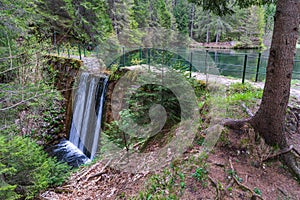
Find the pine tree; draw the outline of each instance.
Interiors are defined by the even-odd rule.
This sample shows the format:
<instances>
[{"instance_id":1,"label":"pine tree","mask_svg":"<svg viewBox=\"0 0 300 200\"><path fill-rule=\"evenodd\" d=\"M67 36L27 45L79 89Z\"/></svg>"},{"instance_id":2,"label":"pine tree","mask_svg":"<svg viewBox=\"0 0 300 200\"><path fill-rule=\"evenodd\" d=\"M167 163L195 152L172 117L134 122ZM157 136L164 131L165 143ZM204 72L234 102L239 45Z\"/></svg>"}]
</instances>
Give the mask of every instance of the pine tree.
<instances>
[{"instance_id":1,"label":"pine tree","mask_svg":"<svg viewBox=\"0 0 300 200\"><path fill-rule=\"evenodd\" d=\"M167 8L166 4L164 0L150 0L150 5L149 9L150 13L150 20L151 18L150 25L152 27L161 27L165 28L170 29L172 24L171 21L171 14L167 9Z\"/></svg>"},{"instance_id":2,"label":"pine tree","mask_svg":"<svg viewBox=\"0 0 300 200\"><path fill-rule=\"evenodd\" d=\"M138 24L138 28L143 28L148 26L149 24L150 17L149 8L150 4L149 0L134 0L134 3L132 8L133 12L132 11L132 16L134 19Z\"/></svg>"},{"instance_id":3,"label":"pine tree","mask_svg":"<svg viewBox=\"0 0 300 200\"><path fill-rule=\"evenodd\" d=\"M188 34L189 30L189 17L188 12L189 4L184 0L177 0L175 5L173 9L173 14L176 20L176 26L178 31L184 34Z\"/></svg>"}]
</instances>

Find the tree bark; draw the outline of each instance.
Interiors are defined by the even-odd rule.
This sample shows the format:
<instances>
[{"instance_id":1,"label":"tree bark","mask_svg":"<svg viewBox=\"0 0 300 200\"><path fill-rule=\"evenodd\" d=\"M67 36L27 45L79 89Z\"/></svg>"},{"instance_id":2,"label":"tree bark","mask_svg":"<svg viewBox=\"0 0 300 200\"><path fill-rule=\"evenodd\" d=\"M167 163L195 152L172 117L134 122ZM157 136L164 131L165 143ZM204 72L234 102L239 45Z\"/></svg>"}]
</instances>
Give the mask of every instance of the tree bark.
<instances>
[{"instance_id":1,"label":"tree bark","mask_svg":"<svg viewBox=\"0 0 300 200\"><path fill-rule=\"evenodd\" d=\"M195 6L196 5L192 4L192 8L191 15L192 19L191 17L190 31L190 38L194 39L193 38L193 30L194 24L195 10Z\"/></svg>"},{"instance_id":2,"label":"tree bark","mask_svg":"<svg viewBox=\"0 0 300 200\"><path fill-rule=\"evenodd\" d=\"M300 0L277 0L277 6L274 21L274 30L267 68L266 81L263 93L262 102L258 111L249 121L252 126L265 140L268 145L277 145L282 149L287 148L288 144L285 132L285 119L290 93L290 86L294 61L294 56L296 52L296 45L298 37L298 33L300 18ZM294 153L289 152L281 156L282 160L296 176L300 181L300 169L295 159Z\"/></svg>"},{"instance_id":3,"label":"tree bark","mask_svg":"<svg viewBox=\"0 0 300 200\"><path fill-rule=\"evenodd\" d=\"M267 143L271 145L279 145L280 148L285 148L288 146L284 132L285 120L286 112L290 94L290 84L292 77L292 73L294 61L294 57L296 50L296 45L298 37L299 22L300 4L300 0L278 0L276 12L274 20L274 31L267 68L266 81L263 93L262 102L258 111L253 118L249 121L256 131L260 133Z\"/></svg>"}]
</instances>

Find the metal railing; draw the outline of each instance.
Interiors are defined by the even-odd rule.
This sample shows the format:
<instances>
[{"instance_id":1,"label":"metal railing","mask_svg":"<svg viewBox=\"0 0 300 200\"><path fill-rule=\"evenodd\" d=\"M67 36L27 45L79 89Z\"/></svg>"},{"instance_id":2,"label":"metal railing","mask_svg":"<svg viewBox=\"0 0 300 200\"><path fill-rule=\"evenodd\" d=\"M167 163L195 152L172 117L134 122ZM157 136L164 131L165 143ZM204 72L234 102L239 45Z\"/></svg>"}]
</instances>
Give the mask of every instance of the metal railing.
<instances>
[{"instance_id":1,"label":"metal railing","mask_svg":"<svg viewBox=\"0 0 300 200\"><path fill-rule=\"evenodd\" d=\"M202 73L214 74L218 75L229 76L242 79L242 84L247 80L251 80L256 82L265 80L267 62L268 60L268 55L260 53L241 53L221 52L206 50L183 49L171 50L166 49L146 48L142 47L132 48L120 47L114 55L110 55L111 59L107 64L108 68L114 65L119 68L121 67L142 64L148 65L150 70L150 65L160 64L177 69L188 71L191 78L193 72L199 71ZM57 55L67 54L69 58L74 55L78 56L80 60L84 57L91 56L96 56L103 60L107 58L101 54L101 48L97 46L92 50L88 50L85 46L77 44L78 45L72 45L60 46L58 45L55 47ZM300 60L297 56L294 62L293 79L297 79L300 80Z\"/></svg>"}]
</instances>

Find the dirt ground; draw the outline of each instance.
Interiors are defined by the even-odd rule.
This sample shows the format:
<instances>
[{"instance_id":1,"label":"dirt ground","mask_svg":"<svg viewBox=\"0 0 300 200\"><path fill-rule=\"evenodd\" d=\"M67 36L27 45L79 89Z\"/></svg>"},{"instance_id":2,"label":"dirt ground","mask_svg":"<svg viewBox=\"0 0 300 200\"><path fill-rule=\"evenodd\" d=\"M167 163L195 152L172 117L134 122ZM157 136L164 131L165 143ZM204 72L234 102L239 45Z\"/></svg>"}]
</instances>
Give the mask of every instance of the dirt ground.
<instances>
[{"instance_id":1,"label":"dirt ground","mask_svg":"<svg viewBox=\"0 0 300 200\"><path fill-rule=\"evenodd\" d=\"M242 132L237 132L229 131L209 154L206 161L208 165L208 176L207 185L204 186L190 175L194 172L192 168L185 171L186 176L185 183L186 187L183 194L178 198L183 200L196 199L272 199L300 199L300 185L287 170L278 160L277 157L271 158L275 152L261 140L256 140L254 132L250 129L246 129ZM71 176L69 180L63 186L51 189L42 193L39 199L63 199L86 199L127 199L134 195L138 195L139 191L144 189L146 181L151 175L151 173L141 174L133 174L120 171L111 168L104 163L98 162L88 167L82 168ZM198 154L203 150L201 146L195 145L184 154L182 160ZM300 132L293 135L299 141ZM261 197L255 197L255 192L261 194Z\"/></svg>"}]
</instances>

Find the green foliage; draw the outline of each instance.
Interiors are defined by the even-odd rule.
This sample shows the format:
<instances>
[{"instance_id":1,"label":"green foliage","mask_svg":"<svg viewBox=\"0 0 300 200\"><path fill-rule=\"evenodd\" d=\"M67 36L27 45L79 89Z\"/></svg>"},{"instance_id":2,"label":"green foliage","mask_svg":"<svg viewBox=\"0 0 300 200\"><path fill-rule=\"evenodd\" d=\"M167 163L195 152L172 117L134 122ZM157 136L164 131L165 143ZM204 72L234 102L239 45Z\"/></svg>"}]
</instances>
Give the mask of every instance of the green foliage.
<instances>
[{"instance_id":1,"label":"green foliage","mask_svg":"<svg viewBox=\"0 0 300 200\"><path fill-rule=\"evenodd\" d=\"M201 167L198 167L192 175L192 177L194 177L197 181L202 182L207 179L207 177L208 171L205 169Z\"/></svg>"},{"instance_id":2,"label":"green foliage","mask_svg":"<svg viewBox=\"0 0 300 200\"><path fill-rule=\"evenodd\" d=\"M16 199L21 197L27 199L32 199L39 191L51 186L61 185L68 175L69 167L65 164L58 163L55 159L48 157L45 152L43 152L42 148L28 138L24 138L17 136L11 138L0 136L0 199Z\"/></svg>"},{"instance_id":3,"label":"green foliage","mask_svg":"<svg viewBox=\"0 0 300 200\"><path fill-rule=\"evenodd\" d=\"M114 121L109 124L106 124L106 127L104 132L102 134L104 135L101 137L105 137L105 139L111 142L115 145L121 148L122 148L126 147L127 143L126 142L130 143L131 142L126 140L129 140L128 135L123 132L119 127L119 125L118 121ZM100 148L103 150L101 151L106 151L105 146L103 147L105 148ZM104 143L103 145L105 145Z\"/></svg>"},{"instance_id":4,"label":"green foliage","mask_svg":"<svg viewBox=\"0 0 300 200\"><path fill-rule=\"evenodd\" d=\"M216 42L233 41L237 41L236 45L235 43L236 48L252 48L262 47L262 39L264 31L264 10L260 7L254 7L242 9L235 7L233 7L234 13L230 15L226 15L221 17L217 15L210 11L203 11L203 9L199 8L196 9L196 18L194 23L195 27L195 34L194 38L202 42Z\"/></svg>"},{"instance_id":5,"label":"green foliage","mask_svg":"<svg viewBox=\"0 0 300 200\"><path fill-rule=\"evenodd\" d=\"M207 87L205 82L201 80L198 80L194 78L189 78L187 79L193 88L195 92L196 97L201 98L206 97L207 93L206 87Z\"/></svg>"},{"instance_id":6,"label":"green foliage","mask_svg":"<svg viewBox=\"0 0 300 200\"><path fill-rule=\"evenodd\" d=\"M232 2L227 0L217 0L219 1L211 0L189 0L189 1L197 4L203 7L204 10L209 10L211 11L217 15L223 16L227 14L231 14L234 13ZM259 5L270 4L274 2L273 0L239 0L234 3L234 4L240 8L245 8L249 7L253 5Z\"/></svg>"},{"instance_id":7,"label":"green foliage","mask_svg":"<svg viewBox=\"0 0 300 200\"><path fill-rule=\"evenodd\" d=\"M171 127L177 124L180 120L181 115L179 102L172 92L168 89L164 87L155 85L144 85L134 94L127 101L129 104L129 109L123 110L120 113L121 122L114 121L110 124L107 124L107 128L104 133L107 135L108 139L120 147L126 147L128 150L133 145L138 142L142 142L146 140L148 136L139 136L139 134L130 135L126 134L126 133L131 132L139 133L139 130L150 123L150 118L148 114L147 114L153 104L161 104L165 109L167 113L168 117L165 127ZM134 122L135 126L133 124L127 122ZM125 134L122 130L126 132Z\"/></svg>"},{"instance_id":8,"label":"green foliage","mask_svg":"<svg viewBox=\"0 0 300 200\"><path fill-rule=\"evenodd\" d=\"M189 23L188 6L188 2L184 0L178 0L180 1L175 1L177 2L174 8L173 9L173 14L176 20L177 28L178 31L184 34L188 34Z\"/></svg>"},{"instance_id":9,"label":"green foliage","mask_svg":"<svg viewBox=\"0 0 300 200\"><path fill-rule=\"evenodd\" d=\"M240 94L244 93L253 92L257 91L258 89L254 87L249 83L234 83L229 86L228 93L231 94L239 93Z\"/></svg>"},{"instance_id":10,"label":"green foliage","mask_svg":"<svg viewBox=\"0 0 300 200\"><path fill-rule=\"evenodd\" d=\"M147 84L142 86L135 94L131 96L131 99L127 99L130 105L131 111L133 114L134 119L137 123L142 124L149 123L150 119L148 115L146 117L145 115L150 109L153 104L161 104L165 108L168 115L168 119L167 126L169 122L170 124L177 123L180 119L180 106L178 101L176 97L171 90L165 87L158 85Z\"/></svg>"},{"instance_id":11,"label":"green foliage","mask_svg":"<svg viewBox=\"0 0 300 200\"><path fill-rule=\"evenodd\" d=\"M221 117L239 118L248 116L244 110L241 106L242 103L249 107L256 106L257 102L257 100L262 98L263 91L260 89L256 88L250 84L246 83L247 84L235 83L230 85L225 94L227 96L216 96L213 98L209 98L207 102L208 102L208 105L223 110L222 114L221 112Z\"/></svg>"},{"instance_id":12,"label":"green foliage","mask_svg":"<svg viewBox=\"0 0 300 200\"><path fill-rule=\"evenodd\" d=\"M170 170L169 168L165 169L162 173L153 175L147 180L146 184L146 188L145 190L140 192L138 197L133 198L133 199L152 200L179 200L183 193L186 187L185 182L185 177L184 173L181 172L180 168L175 166L171 166Z\"/></svg>"},{"instance_id":13,"label":"green foliage","mask_svg":"<svg viewBox=\"0 0 300 200\"><path fill-rule=\"evenodd\" d=\"M23 86L18 84L1 84L0 89L0 98L4 100L0 105L0 109L3 109L0 114L1 120L0 119L1 133L3 135L20 135L32 138L39 141L40 144L45 144L53 140L53 137L59 133L63 132L64 128L63 120L65 115L65 110L62 96L57 90L53 90L52 87L41 83L39 85L35 84L27 84ZM22 99L26 100L23 103Z\"/></svg>"},{"instance_id":14,"label":"green foliage","mask_svg":"<svg viewBox=\"0 0 300 200\"><path fill-rule=\"evenodd\" d=\"M155 24L156 22L156 26L158 25L160 26L168 29L171 28L171 15L167 8L166 4L164 0L154 0L152 3L152 19L151 19Z\"/></svg>"},{"instance_id":15,"label":"green foliage","mask_svg":"<svg viewBox=\"0 0 300 200\"><path fill-rule=\"evenodd\" d=\"M148 26L150 19L150 15L149 8L150 4L149 0L134 0L134 4L132 9L133 11L132 15L134 19L138 24L138 28L144 28Z\"/></svg>"},{"instance_id":16,"label":"green foliage","mask_svg":"<svg viewBox=\"0 0 300 200\"><path fill-rule=\"evenodd\" d=\"M139 195L131 199L151 199L155 200L166 199L164 200L171 199L181 199L184 192L186 188L186 179L189 179L189 177L194 178L198 181L204 186L206 186L208 182L208 162L207 164L208 155L204 152L202 153L184 160L180 159L175 159L171 162L170 166L165 168L162 172L157 173L148 178L146 182L145 189L139 192ZM194 173L190 174L190 171L194 171ZM222 185L219 187L222 188Z\"/></svg>"},{"instance_id":17,"label":"green foliage","mask_svg":"<svg viewBox=\"0 0 300 200\"><path fill-rule=\"evenodd\" d=\"M194 178L202 184L202 186L206 186L207 185L208 173L208 165L206 161L207 161L208 155L205 153L201 153L203 154L200 154L198 158L197 158L195 163L197 167L196 168L194 172L193 174L192 172L192 177Z\"/></svg>"},{"instance_id":18,"label":"green foliage","mask_svg":"<svg viewBox=\"0 0 300 200\"><path fill-rule=\"evenodd\" d=\"M261 190L255 187L253 191L257 194L259 195L263 195L262 194Z\"/></svg>"}]
</instances>

